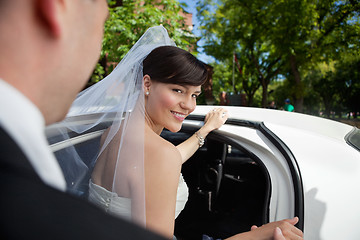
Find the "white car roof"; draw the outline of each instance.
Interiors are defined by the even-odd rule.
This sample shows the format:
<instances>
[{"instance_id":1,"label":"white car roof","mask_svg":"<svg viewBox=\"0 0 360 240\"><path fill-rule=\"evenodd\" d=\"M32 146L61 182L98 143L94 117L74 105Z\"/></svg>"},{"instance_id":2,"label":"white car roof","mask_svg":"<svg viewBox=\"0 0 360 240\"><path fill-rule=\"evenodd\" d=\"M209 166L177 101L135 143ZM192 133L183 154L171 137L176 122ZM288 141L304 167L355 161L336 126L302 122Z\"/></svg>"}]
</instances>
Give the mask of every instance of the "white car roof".
<instances>
[{"instance_id":1,"label":"white car roof","mask_svg":"<svg viewBox=\"0 0 360 240\"><path fill-rule=\"evenodd\" d=\"M344 138L354 127L350 125L342 123L336 121L314 116L293 112L288 112L286 111L269 109L248 107L220 106L228 110L229 118L241 120L260 122L264 122L265 125L274 125L272 124L294 128L301 130L308 131L322 135L340 140L344 140ZM198 105L195 110L192 114L197 115L205 115L209 111L215 107L220 107L218 106L212 106Z\"/></svg>"}]
</instances>

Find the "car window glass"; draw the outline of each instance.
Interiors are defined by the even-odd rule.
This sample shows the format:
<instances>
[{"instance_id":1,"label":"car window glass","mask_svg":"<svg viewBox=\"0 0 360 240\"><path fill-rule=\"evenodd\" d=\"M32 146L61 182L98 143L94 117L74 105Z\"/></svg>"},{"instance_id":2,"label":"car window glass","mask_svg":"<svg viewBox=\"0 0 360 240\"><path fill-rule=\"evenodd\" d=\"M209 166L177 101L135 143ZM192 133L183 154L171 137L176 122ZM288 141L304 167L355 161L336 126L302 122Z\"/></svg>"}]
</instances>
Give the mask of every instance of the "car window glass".
<instances>
[{"instance_id":1,"label":"car window glass","mask_svg":"<svg viewBox=\"0 0 360 240\"><path fill-rule=\"evenodd\" d=\"M350 145L359 151L360 151L360 129L356 128L354 128L345 138L345 139L349 145Z\"/></svg>"}]
</instances>

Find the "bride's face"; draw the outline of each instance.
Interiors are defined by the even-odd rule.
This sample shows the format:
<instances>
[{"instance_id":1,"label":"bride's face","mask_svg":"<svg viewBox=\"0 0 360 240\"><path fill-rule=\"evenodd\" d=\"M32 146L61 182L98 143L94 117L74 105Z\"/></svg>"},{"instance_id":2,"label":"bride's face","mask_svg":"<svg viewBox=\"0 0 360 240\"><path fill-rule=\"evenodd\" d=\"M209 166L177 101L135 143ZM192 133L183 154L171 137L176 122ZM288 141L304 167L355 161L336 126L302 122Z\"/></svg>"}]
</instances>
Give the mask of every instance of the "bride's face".
<instances>
[{"instance_id":1,"label":"bride's face","mask_svg":"<svg viewBox=\"0 0 360 240\"><path fill-rule=\"evenodd\" d=\"M201 86L182 85L174 84L168 84L157 82L152 82L148 89L149 95L146 96L146 113L149 118L151 126L155 132L161 131L164 128L168 129L169 131L176 132L180 130L182 125L183 120L192 112L193 112L196 106L196 100L201 92Z\"/></svg>"}]
</instances>

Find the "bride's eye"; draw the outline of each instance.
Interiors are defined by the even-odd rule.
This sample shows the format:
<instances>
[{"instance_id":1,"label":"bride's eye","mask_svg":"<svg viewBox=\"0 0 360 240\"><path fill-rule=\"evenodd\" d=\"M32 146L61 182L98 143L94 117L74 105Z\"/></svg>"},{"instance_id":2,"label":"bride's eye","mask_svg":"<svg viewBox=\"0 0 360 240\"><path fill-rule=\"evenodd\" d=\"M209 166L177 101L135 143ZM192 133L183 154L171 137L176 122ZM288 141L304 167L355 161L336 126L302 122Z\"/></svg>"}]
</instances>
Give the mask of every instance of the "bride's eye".
<instances>
[{"instance_id":1,"label":"bride's eye","mask_svg":"<svg viewBox=\"0 0 360 240\"><path fill-rule=\"evenodd\" d=\"M178 89L173 89L173 91L178 93L182 93L182 90Z\"/></svg>"},{"instance_id":2,"label":"bride's eye","mask_svg":"<svg viewBox=\"0 0 360 240\"><path fill-rule=\"evenodd\" d=\"M200 96L196 94L193 94L192 97L194 98L198 98Z\"/></svg>"}]
</instances>

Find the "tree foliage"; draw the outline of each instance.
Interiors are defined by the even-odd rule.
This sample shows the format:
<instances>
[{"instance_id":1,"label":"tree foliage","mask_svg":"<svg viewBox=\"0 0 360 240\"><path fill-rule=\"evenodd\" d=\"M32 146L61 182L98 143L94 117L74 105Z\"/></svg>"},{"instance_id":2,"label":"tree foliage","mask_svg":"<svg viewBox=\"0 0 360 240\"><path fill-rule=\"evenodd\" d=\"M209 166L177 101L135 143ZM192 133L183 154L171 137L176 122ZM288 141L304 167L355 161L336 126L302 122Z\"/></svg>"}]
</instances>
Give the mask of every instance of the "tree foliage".
<instances>
[{"instance_id":1,"label":"tree foliage","mask_svg":"<svg viewBox=\"0 0 360 240\"><path fill-rule=\"evenodd\" d=\"M324 64L312 73L312 80L314 87L314 91L318 93L320 96L324 105L324 111L327 116L330 116L331 111L339 113L342 111L360 112L360 57L357 55L347 55L339 61L332 62L330 66Z\"/></svg>"},{"instance_id":2,"label":"tree foliage","mask_svg":"<svg viewBox=\"0 0 360 240\"><path fill-rule=\"evenodd\" d=\"M282 76L288 86L287 93L294 101L296 110L302 112L304 100L308 91L304 77L311 71L316 70L321 62L339 61L346 54L359 54L359 46L360 26L359 22L360 2L355 0L294 0L290 1L276 0L255 0L249 1L227 0L200 0L197 5L205 44L204 49L207 54L216 58L219 64L230 64L226 59L231 59L233 52L238 53L242 58L241 67L252 71L251 77L256 75L263 91L262 98L262 106L266 105L266 100L268 96L268 84ZM327 81L335 78L326 77ZM245 78L250 79L249 77L241 76Z\"/></svg>"},{"instance_id":3,"label":"tree foliage","mask_svg":"<svg viewBox=\"0 0 360 240\"><path fill-rule=\"evenodd\" d=\"M196 44L198 40L189 30L185 24L185 20L180 13L183 9L179 2L175 0L161 0L157 1L143 0L123 0L121 4L117 1L113 0L109 2L109 17L105 24L104 35L100 60L89 83L92 84L98 81L111 72L113 68L126 54L130 49L149 27L163 25L168 31L170 36L179 47L196 53Z\"/></svg>"}]
</instances>

